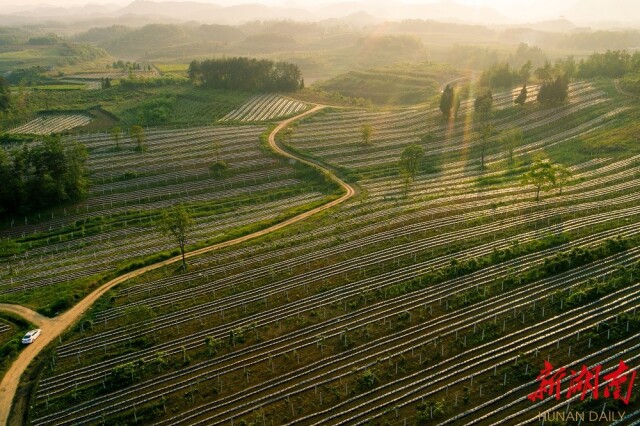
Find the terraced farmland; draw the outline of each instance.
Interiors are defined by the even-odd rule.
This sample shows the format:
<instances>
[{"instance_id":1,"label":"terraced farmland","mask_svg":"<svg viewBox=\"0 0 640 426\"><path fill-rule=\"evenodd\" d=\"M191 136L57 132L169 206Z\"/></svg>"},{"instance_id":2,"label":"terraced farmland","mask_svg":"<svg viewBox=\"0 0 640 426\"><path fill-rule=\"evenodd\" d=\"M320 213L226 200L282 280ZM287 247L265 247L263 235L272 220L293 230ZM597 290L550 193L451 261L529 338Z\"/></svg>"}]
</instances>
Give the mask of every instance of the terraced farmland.
<instances>
[{"instance_id":1,"label":"terraced farmland","mask_svg":"<svg viewBox=\"0 0 640 426\"><path fill-rule=\"evenodd\" d=\"M360 196L323 216L285 228L276 235L226 248L192 260L186 273L160 269L120 285L56 346L55 352L44 361L32 402L31 422L36 425L114 423L192 424L536 424L538 412L580 409L604 412L621 408L632 415L618 424L633 424L640 408L637 396L624 406L612 399L531 401L526 397L538 388L536 379L546 360L569 371L602 365L602 375L612 371L622 358L635 372L640 365L640 190L640 151L636 149L592 149L589 140L609 137L620 124L638 117L638 106L621 97L613 99L591 82L573 83L569 103L543 108L532 105L522 109L511 106L512 93L497 97L496 129L520 127L525 135L509 163L498 133L482 167L469 125L443 123L436 110L333 110L312 116L295 127L291 143L295 149L359 178ZM115 170L109 153L92 155L94 194L83 208L88 212L115 209L134 202L123 187L135 192L128 181L116 181L135 161L122 155ZM533 157L564 158L570 150L572 176L564 187L545 191L537 202L534 188L519 183ZM411 142L424 147L429 162L406 192L397 165L400 153ZM254 161L240 135L260 133L258 127L244 126L215 131L234 134L229 142L220 132L224 156L231 163L237 147L238 163ZM169 175L191 180L189 165L202 160L187 149ZM137 164L139 185L162 183L152 164ZM288 182L290 166L269 158L267 175L274 169L273 182ZM245 216L248 224L278 210L283 197ZM197 129L187 137L191 146L207 146L211 129ZM157 132L159 163L163 144L180 145L175 133ZM155 193L145 189L147 204L160 205L171 177ZM361 146L359 132L366 122L373 126L372 146ZM307 187L291 198L300 203L321 198ZM204 218L200 240L213 232ZM249 166L245 178L262 182ZM143 228L130 246L148 237ZM107 247L96 259L116 254ZM228 220L244 220L235 210ZM103 136L86 137L90 145ZM640 392L637 380L631 391Z\"/></svg>"},{"instance_id":2,"label":"terraced farmland","mask_svg":"<svg viewBox=\"0 0 640 426\"><path fill-rule=\"evenodd\" d=\"M20 126L11 129L6 133L13 134L24 134L45 135L62 132L87 125L92 121L91 117L85 114L65 113L55 113L40 116Z\"/></svg>"},{"instance_id":3,"label":"terraced farmland","mask_svg":"<svg viewBox=\"0 0 640 426\"><path fill-rule=\"evenodd\" d=\"M301 209L322 202L326 188L302 175L298 169L277 157L266 153L260 146L260 135L265 128L254 126L238 127L216 127L175 130L149 131L146 136L146 152L133 152L130 142L122 142L124 148L116 149L110 135L96 134L74 137L86 145L90 153L89 164L91 183L90 196L80 204L43 213L35 219L24 217L14 218L0 233L3 237L12 237L20 246L21 252L9 258L3 258L0 264L3 278L0 288L0 300L32 300L35 294L54 294L61 285L67 288L85 287L114 270L132 268L135 263L163 252L167 255L176 249L170 239L160 235L155 226L160 210L177 203L185 204L194 211L196 224L190 244L195 245L225 239L232 235L261 227ZM209 166L220 159L229 165L223 176L213 173ZM53 310L57 302L45 299L37 306Z\"/></svg>"},{"instance_id":4,"label":"terraced farmland","mask_svg":"<svg viewBox=\"0 0 640 426\"><path fill-rule=\"evenodd\" d=\"M293 115L304 111L308 108L305 103L287 98L279 95L259 95L251 98L239 108L230 112L218 121L224 122L227 121L252 122L268 121Z\"/></svg>"}]
</instances>

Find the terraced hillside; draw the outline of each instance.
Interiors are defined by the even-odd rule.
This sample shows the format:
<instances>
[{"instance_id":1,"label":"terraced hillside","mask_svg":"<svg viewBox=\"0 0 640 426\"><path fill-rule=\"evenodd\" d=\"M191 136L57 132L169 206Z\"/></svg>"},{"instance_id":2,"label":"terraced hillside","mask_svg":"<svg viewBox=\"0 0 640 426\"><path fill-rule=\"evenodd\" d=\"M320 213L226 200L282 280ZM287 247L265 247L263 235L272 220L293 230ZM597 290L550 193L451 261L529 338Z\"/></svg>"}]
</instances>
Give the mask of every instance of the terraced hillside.
<instances>
[{"instance_id":1,"label":"terraced hillside","mask_svg":"<svg viewBox=\"0 0 640 426\"><path fill-rule=\"evenodd\" d=\"M323 162L358 181L360 196L327 214L287 228L265 238L227 248L193 259L187 273L158 270L119 286L64 338L41 364L29 419L34 425L105 424L517 424L536 423L540 412L565 410L626 411L629 417L617 424L633 424L640 414L638 381L628 406L611 398L580 401L579 396L532 402L526 397L539 388L536 379L546 360L569 371L601 364L603 375L611 372L622 358L635 372L640 365L640 190L640 152L621 129L635 124L640 112L635 104L587 81L572 84L568 103L547 107L512 107L512 93L496 97L495 131L482 168L469 105L465 103L455 124L443 122L437 110L410 109L384 111L334 110L318 113L294 127L290 143L295 151ZM566 164L573 174L563 187L544 191L538 201L533 186L520 183L535 156ZM427 153L415 180L408 187L398 174L398 161L405 146L419 143ZM499 131L520 127L524 136L509 158ZM361 144L361 125L372 125L372 144ZM97 207L110 202L110 190L96 195ZM104 164L105 185L124 170L112 171ZM229 127L226 132L252 132L254 127ZM221 144L231 151L236 142ZM254 214L272 213L267 207Z\"/></svg>"},{"instance_id":2,"label":"terraced hillside","mask_svg":"<svg viewBox=\"0 0 640 426\"><path fill-rule=\"evenodd\" d=\"M303 112L308 108L305 103L284 97L279 95L272 94L270 95L258 95L251 98L239 108L232 111L218 121L258 122L267 121L290 116Z\"/></svg>"},{"instance_id":3,"label":"terraced hillside","mask_svg":"<svg viewBox=\"0 0 640 426\"><path fill-rule=\"evenodd\" d=\"M327 188L297 168L261 148L260 136L265 129L257 126L195 128L188 130L160 130L147 132L144 152L135 152L130 141L120 142L121 148L117 150L110 134L95 134L78 137L90 153L88 164L91 181L90 196L78 205L40 213L35 223L27 217L14 218L0 233L1 237L11 237L18 246L17 253L0 261L2 280L0 287L0 301L21 301L52 313L69 305L89 288L114 271L124 271L175 252L176 247L172 240L161 235L156 228L160 210L180 202L193 210L196 226L189 243L194 246L215 242L257 229L296 212L322 202ZM225 161L229 168L221 172L210 168L217 161Z\"/></svg>"}]
</instances>

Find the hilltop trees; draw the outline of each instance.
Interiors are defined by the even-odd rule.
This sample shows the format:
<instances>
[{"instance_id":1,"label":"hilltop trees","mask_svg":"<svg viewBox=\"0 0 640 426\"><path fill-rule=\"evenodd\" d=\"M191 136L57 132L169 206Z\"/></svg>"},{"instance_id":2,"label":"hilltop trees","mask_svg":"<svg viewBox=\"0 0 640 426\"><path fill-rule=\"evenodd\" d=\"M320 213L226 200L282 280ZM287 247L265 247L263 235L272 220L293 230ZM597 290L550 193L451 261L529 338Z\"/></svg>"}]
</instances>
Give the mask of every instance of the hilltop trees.
<instances>
[{"instance_id":1,"label":"hilltop trees","mask_svg":"<svg viewBox=\"0 0 640 426\"><path fill-rule=\"evenodd\" d=\"M210 59L200 62L194 59L189 66L188 75L192 83L210 88L237 90L252 92L268 92L281 91L290 92L295 91L303 86L301 73L297 65L285 62L275 62L264 59L260 60L241 57L237 58Z\"/></svg>"}]
</instances>

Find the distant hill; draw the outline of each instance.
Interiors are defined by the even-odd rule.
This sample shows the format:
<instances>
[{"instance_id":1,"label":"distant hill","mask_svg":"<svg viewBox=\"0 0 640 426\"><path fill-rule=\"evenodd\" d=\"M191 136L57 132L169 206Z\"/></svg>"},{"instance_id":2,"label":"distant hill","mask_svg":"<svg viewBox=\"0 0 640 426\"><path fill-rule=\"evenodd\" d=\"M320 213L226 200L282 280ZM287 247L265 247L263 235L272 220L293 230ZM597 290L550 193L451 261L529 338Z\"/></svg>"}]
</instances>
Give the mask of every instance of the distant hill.
<instances>
[{"instance_id":1,"label":"distant hill","mask_svg":"<svg viewBox=\"0 0 640 426\"><path fill-rule=\"evenodd\" d=\"M181 45L185 50L189 50L189 45L195 45L203 43L223 43L236 42L242 40L246 37L242 31L236 28L222 25L193 25L151 24L137 29L128 27L116 26L105 28L92 29L77 36L77 40L96 44L116 56L131 59L137 59L150 53Z\"/></svg>"},{"instance_id":2,"label":"distant hill","mask_svg":"<svg viewBox=\"0 0 640 426\"><path fill-rule=\"evenodd\" d=\"M400 64L361 71L351 71L326 81L315 83L316 87L329 92L337 92L348 97L370 99L374 104L387 105L409 105L425 102L440 91L440 86L447 80L458 76L455 72L442 66L425 63L418 64Z\"/></svg>"}]
</instances>

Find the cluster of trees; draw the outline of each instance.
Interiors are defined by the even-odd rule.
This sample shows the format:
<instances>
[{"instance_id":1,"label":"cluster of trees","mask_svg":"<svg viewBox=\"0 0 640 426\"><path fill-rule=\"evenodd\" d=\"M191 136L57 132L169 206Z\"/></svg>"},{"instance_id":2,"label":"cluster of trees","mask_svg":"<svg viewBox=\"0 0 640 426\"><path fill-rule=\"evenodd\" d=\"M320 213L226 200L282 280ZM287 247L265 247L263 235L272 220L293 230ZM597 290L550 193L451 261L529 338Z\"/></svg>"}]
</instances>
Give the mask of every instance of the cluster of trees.
<instances>
[{"instance_id":1,"label":"cluster of trees","mask_svg":"<svg viewBox=\"0 0 640 426\"><path fill-rule=\"evenodd\" d=\"M22 149L16 149L9 153L4 149L0 149L0 181L2 185L0 189L0 217L31 212L68 202L76 201L86 196L88 185L86 177L86 163L87 153L84 145L76 142L63 142L61 138L57 136L47 138L41 143L30 146L24 145Z\"/></svg>"},{"instance_id":2,"label":"cluster of trees","mask_svg":"<svg viewBox=\"0 0 640 426\"><path fill-rule=\"evenodd\" d=\"M571 170L560 164L552 164L548 162L540 160L536 160L530 167L528 171L522 176L522 185L533 185L536 190L536 201L539 201L540 192L544 190L548 190L552 188L558 188L561 194L563 188L566 184L572 175Z\"/></svg>"},{"instance_id":3,"label":"cluster of trees","mask_svg":"<svg viewBox=\"0 0 640 426\"><path fill-rule=\"evenodd\" d=\"M545 81L541 86L537 98L538 102L543 103L563 102L568 96L568 80L562 76L558 76L555 80L551 81Z\"/></svg>"},{"instance_id":4,"label":"cluster of trees","mask_svg":"<svg viewBox=\"0 0 640 426\"><path fill-rule=\"evenodd\" d=\"M107 89L111 87L112 86L112 82L111 78L107 77L108 78L101 78L101 88L103 89Z\"/></svg>"},{"instance_id":5,"label":"cluster of trees","mask_svg":"<svg viewBox=\"0 0 640 426\"><path fill-rule=\"evenodd\" d=\"M531 75L532 63L529 59L519 70L512 68L508 62L495 64L481 73L479 80L479 84L484 87L497 88L508 88L512 87L516 84L521 84L526 85Z\"/></svg>"},{"instance_id":6,"label":"cluster of trees","mask_svg":"<svg viewBox=\"0 0 640 426\"><path fill-rule=\"evenodd\" d=\"M609 50L604 53L595 53L589 56L586 60L584 58L579 62L577 76L585 78L589 78L601 76L604 77L618 78L623 76L628 73L636 73L640 72L640 52L636 52L632 55L625 51L618 50L614 51Z\"/></svg>"},{"instance_id":7,"label":"cluster of trees","mask_svg":"<svg viewBox=\"0 0 640 426\"><path fill-rule=\"evenodd\" d=\"M151 70L151 65L144 66L136 62L134 62L118 60L119 61L115 61L111 64L111 68L115 69L130 70Z\"/></svg>"},{"instance_id":8,"label":"cluster of trees","mask_svg":"<svg viewBox=\"0 0 640 426\"><path fill-rule=\"evenodd\" d=\"M206 87L254 92L269 92L278 91L291 92L304 87L304 81L297 65L285 62L275 62L268 60L260 60L241 57L237 58L210 59L200 62L196 60L192 61L189 67L188 74L192 83Z\"/></svg>"}]
</instances>

